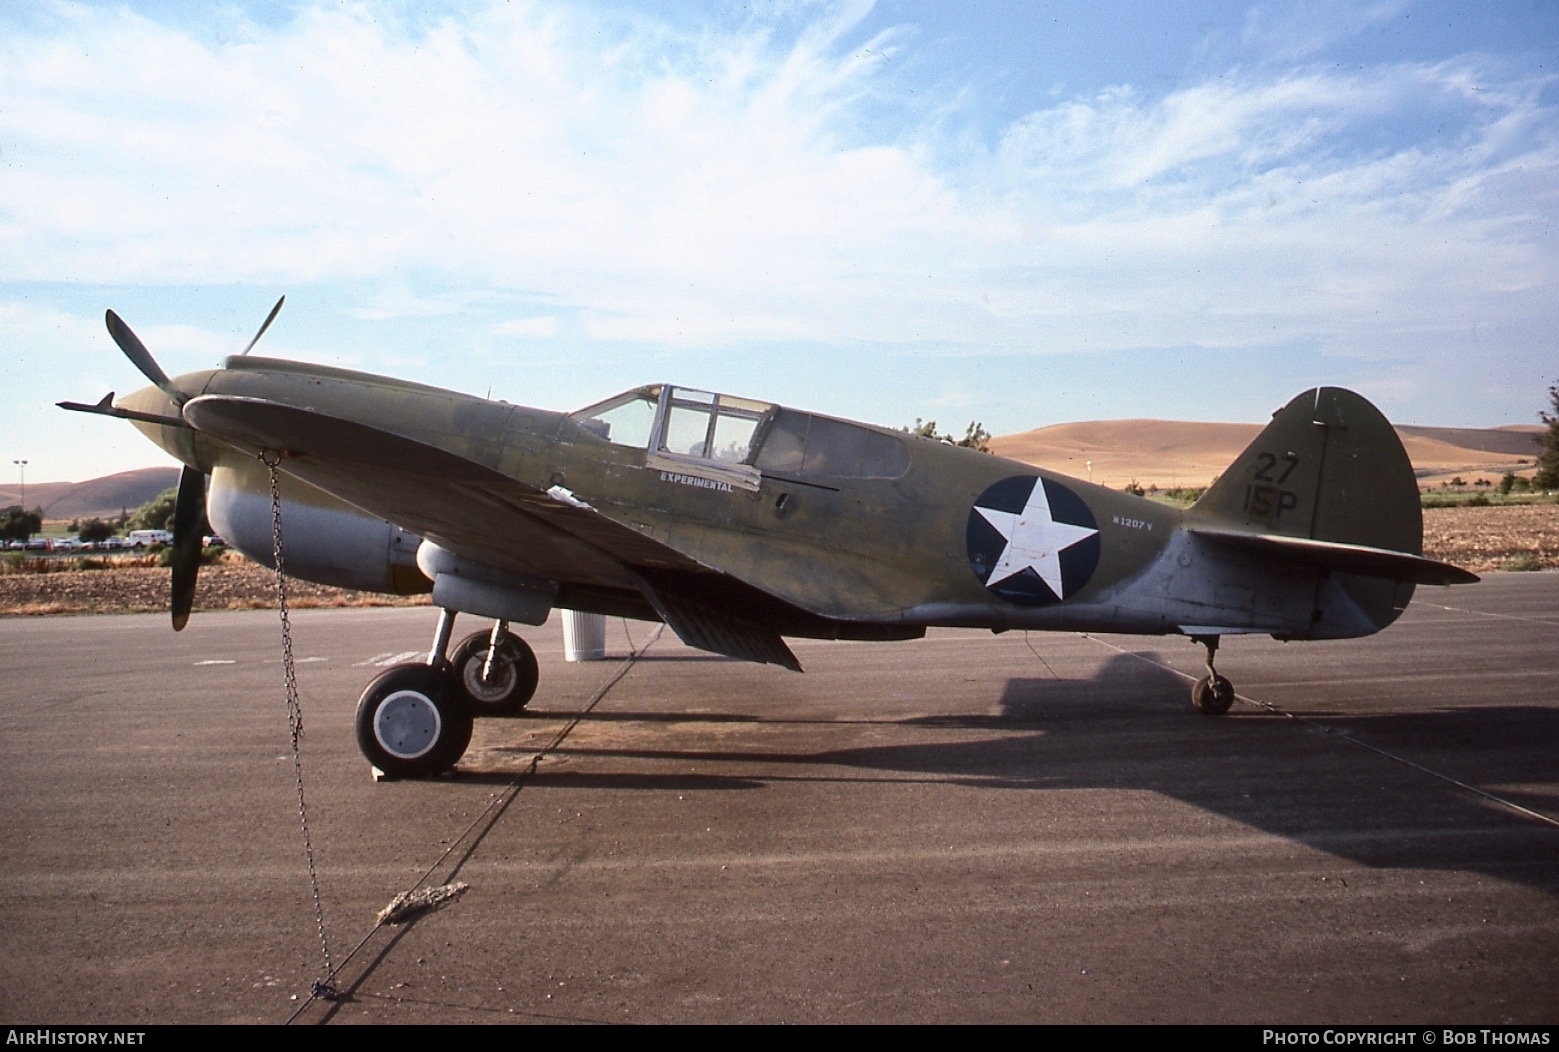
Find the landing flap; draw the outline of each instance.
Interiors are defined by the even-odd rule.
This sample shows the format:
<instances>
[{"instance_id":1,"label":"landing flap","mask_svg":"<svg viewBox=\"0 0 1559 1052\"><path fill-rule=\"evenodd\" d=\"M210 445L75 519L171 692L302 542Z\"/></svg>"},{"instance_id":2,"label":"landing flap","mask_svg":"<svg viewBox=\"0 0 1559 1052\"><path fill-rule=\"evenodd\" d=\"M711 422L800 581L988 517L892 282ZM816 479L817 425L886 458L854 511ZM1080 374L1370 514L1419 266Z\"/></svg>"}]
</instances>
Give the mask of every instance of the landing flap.
<instances>
[{"instance_id":1,"label":"landing flap","mask_svg":"<svg viewBox=\"0 0 1559 1052\"><path fill-rule=\"evenodd\" d=\"M797 672L803 671L799 662L776 630L771 626L733 615L730 609L704 605L688 595L644 581L640 589L664 620L685 644L696 648L746 661L775 664Z\"/></svg>"}]
</instances>

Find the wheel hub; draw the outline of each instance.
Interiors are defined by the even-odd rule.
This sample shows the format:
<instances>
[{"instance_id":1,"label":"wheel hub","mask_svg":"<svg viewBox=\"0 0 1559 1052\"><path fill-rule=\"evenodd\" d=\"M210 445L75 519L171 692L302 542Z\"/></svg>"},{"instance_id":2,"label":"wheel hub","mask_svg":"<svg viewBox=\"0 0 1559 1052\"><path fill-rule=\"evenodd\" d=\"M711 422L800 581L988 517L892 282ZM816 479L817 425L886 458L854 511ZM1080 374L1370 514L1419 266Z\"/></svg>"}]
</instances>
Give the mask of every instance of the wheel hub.
<instances>
[{"instance_id":1,"label":"wheel hub","mask_svg":"<svg viewBox=\"0 0 1559 1052\"><path fill-rule=\"evenodd\" d=\"M418 691L402 690L390 694L379 706L373 718L373 729L376 741L389 753L399 758L412 760L422 757L432 750L439 740L442 724L438 709L430 698Z\"/></svg>"},{"instance_id":2,"label":"wheel hub","mask_svg":"<svg viewBox=\"0 0 1559 1052\"><path fill-rule=\"evenodd\" d=\"M512 663L500 655L493 658L490 676L482 676L487 657L487 651L480 651L465 665L463 679L466 690L476 701L499 702L508 696L515 684L516 674Z\"/></svg>"}]
</instances>

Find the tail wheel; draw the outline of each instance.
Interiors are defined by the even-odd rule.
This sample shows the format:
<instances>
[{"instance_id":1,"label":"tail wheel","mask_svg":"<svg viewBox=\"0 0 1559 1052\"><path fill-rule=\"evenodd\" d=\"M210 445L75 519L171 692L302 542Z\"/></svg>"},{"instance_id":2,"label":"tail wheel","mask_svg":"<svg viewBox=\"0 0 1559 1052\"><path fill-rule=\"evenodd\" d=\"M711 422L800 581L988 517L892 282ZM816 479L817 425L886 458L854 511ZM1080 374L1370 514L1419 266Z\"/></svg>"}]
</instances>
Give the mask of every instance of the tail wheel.
<instances>
[{"instance_id":1,"label":"tail wheel","mask_svg":"<svg viewBox=\"0 0 1559 1052\"><path fill-rule=\"evenodd\" d=\"M539 668L533 650L519 637L507 633L503 636L489 666L488 655L491 648L489 633L481 632L470 635L460 643L451 656L454 681L469 702L472 713L478 716L514 716L521 713L536 691L539 679Z\"/></svg>"},{"instance_id":2,"label":"tail wheel","mask_svg":"<svg viewBox=\"0 0 1559 1052\"><path fill-rule=\"evenodd\" d=\"M1192 703L1197 710L1206 715L1217 716L1227 713L1231 707L1235 698L1235 693L1231 681L1221 676L1211 675L1198 681L1192 689Z\"/></svg>"},{"instance_id":3,"label":"tail wheel","mask_svg":"<svg viewBox=\"0 0 1559 1052\"><path fill-rule=\"evenodd\" d=\"M392 777L418 778L435 776L452 767L465 752L472 735L472 716L447 672L422 664L406 664L391 668L371 681L361 697L356 714L356 732L360 749L371 764Z\"/></svg>"}]
</instances>

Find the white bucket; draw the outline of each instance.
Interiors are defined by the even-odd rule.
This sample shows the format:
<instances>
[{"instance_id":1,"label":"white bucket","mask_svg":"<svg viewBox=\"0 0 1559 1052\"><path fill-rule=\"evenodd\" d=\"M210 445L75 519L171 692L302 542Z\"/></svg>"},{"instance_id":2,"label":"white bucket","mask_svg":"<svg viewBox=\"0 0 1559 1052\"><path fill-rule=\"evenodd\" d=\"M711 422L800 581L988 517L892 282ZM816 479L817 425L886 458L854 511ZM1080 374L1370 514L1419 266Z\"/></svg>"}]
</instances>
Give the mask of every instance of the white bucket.
<instances>
[{"instance_id":1,"label":"white bucket","mask_svg":"<svg viewBox=\"0 0 1559 1052\"><path fill-rule=\"evenodd\" d=\"M605 647L605 616L565 610L563 617L565 659L570 662L603 660L606 656Z\"/></svg>"}]
</instances>

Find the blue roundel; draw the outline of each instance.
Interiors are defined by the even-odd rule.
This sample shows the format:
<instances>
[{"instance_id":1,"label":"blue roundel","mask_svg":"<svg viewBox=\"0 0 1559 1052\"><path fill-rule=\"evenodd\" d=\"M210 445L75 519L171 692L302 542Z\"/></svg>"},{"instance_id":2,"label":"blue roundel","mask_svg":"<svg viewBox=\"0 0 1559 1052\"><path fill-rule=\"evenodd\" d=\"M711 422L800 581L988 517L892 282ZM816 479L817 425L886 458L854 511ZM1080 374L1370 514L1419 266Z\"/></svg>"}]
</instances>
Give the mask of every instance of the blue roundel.
<instances>
[{"instance_id":1,"label":"blue roundel","mask_svg":"<svg viewBox=\"0 0 1559 1052\"><path fill-rule=\"evenodd\" d=\"M1088 505L1078 495L1059 483L1033 476L1012 476L989 486L971 506L967 527L967 549L973 574L996 596L1018 605L1043 606L1064 600L1083 588L1096 570L1100 555L1100 537L1097 522Z\"/></svg>"}]
</instances>

